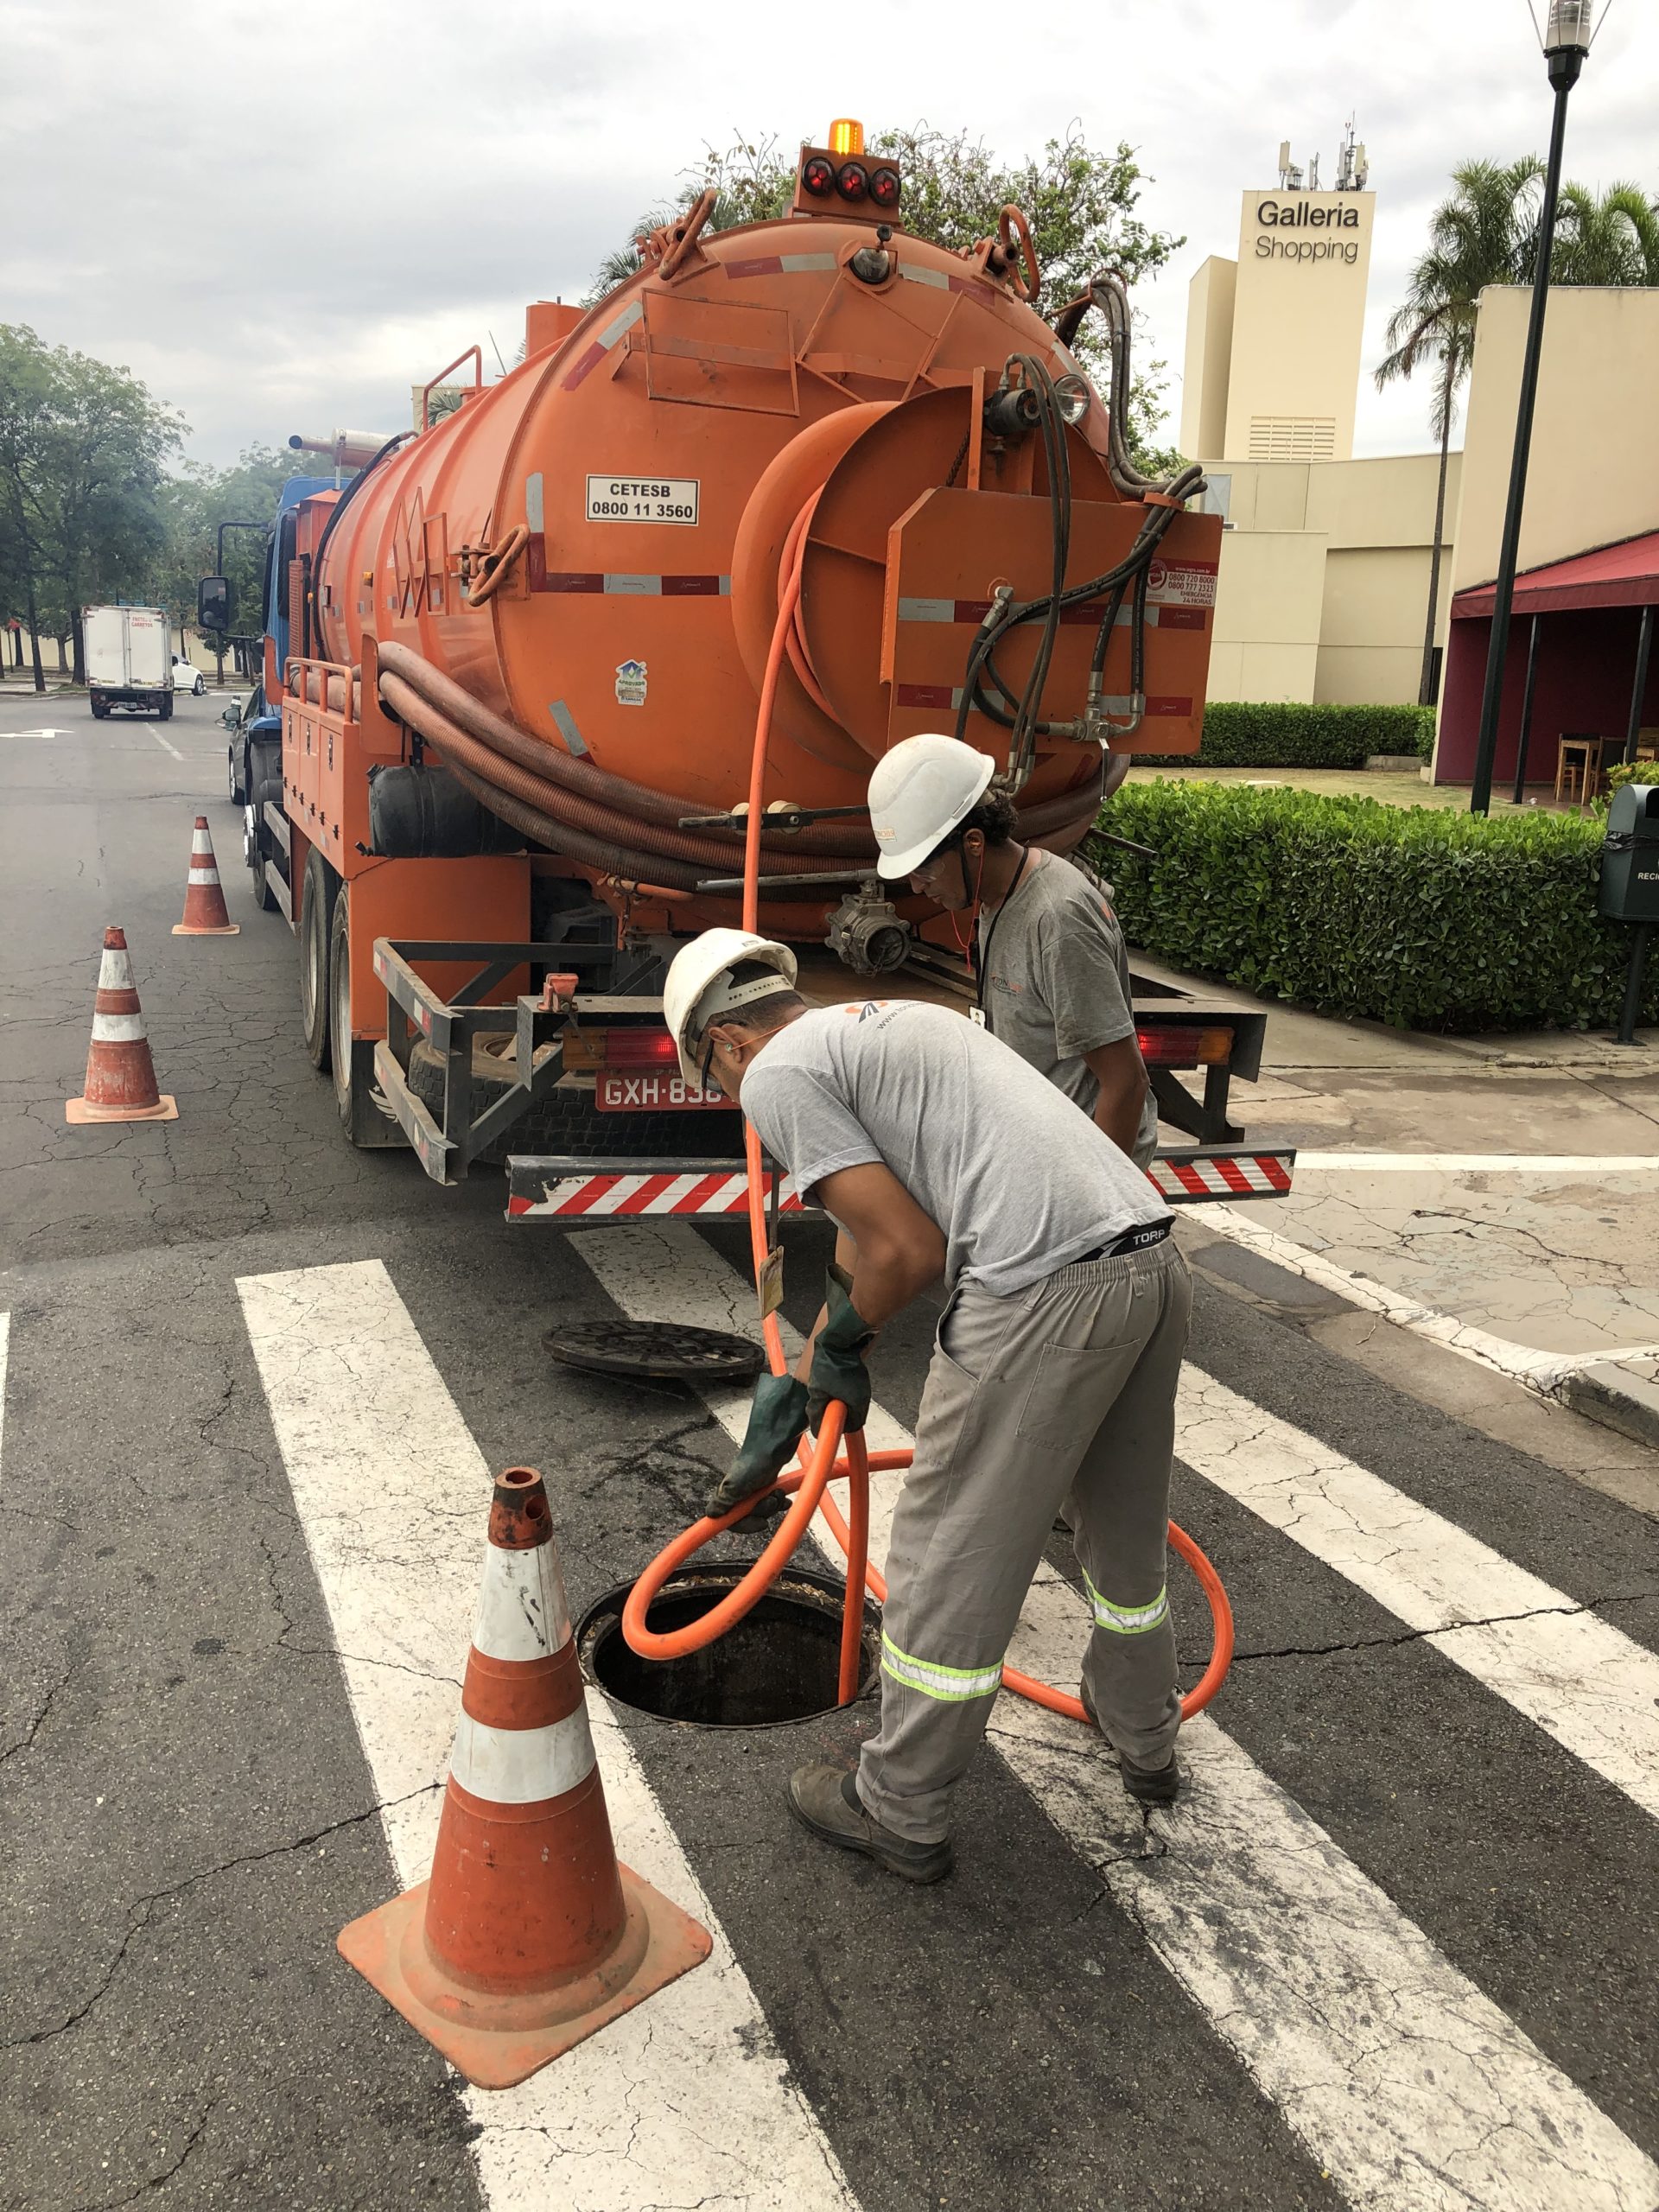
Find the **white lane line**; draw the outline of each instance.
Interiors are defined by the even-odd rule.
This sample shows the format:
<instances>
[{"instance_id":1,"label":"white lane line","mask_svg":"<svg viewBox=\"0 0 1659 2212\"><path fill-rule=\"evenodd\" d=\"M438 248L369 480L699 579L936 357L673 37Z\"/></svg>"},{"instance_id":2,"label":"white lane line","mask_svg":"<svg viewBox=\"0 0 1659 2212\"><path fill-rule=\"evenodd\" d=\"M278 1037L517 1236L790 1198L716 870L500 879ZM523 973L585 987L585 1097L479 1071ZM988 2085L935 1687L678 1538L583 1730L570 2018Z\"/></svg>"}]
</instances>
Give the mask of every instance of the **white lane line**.
<instances>
[{"instance_id":1,"label":"white lane line","mask_svg":"<svg viewBox=\"0 0 1659 2212\"><path fill-rule=\"evenodd\" d=\"M1331 1152L1300 1150L1297 1155L1297 1176L1308 1172L1465 1173L1522 1173L1551 1175L1659 1174L1659 1155L1557 1155Z\"/></svg>"},{"instance_id":2,"label":"white lane line","mask_svg":"<svg viewBox=\"0 0 1659 2212\"><path fill-rule=\"evenodd\" d=\"M1262 1409L1189 1364L1183 1372L1176 1449L1183 1462L1365 1592L1438 1649L1653 1815L1659 1817L1659 1658L1562 1592L1335 1450Z\"/></svg>"},{"instance_id":3,"label":"white lane line","mask_svg":"<svg viewBox=\"0 0 1659 2212\"><path fill-rule=\"evenodd\" d=\"M152 728L150 733L158 745L173 755L175 759L181 760L184 757L181 752L157 729Z\"/></svg>"},{"instance_id":4,"label":"white lane line","mask_svg":"<svg viewBox=\"0 0 1659 2212\"><path fill-rule=\"evenodd\" d=\"M243 1312L308 1548L326 1600L399 1879L411 1884L428 1872L441 1803L437 1789L456 1730L461 1678L483 1560L490 1471L384 1266L371 1262L301 1269L238 1281ZM542 2212L554 2202L590 2212L635 2212L642 2203L717 2203L733 2212L854 2212L857 2207L810 2105L787 2070L757 1999L609 1706L590 1693L589 1709L620 1856L712 1930L712 1960L512 2091L461 2093L483 2132L473 2145L490 2212Z\"/></svg>"},{"instance_id":5,"label":"white lane line","mask_svg":"<svg viewBox=\"0 0 1659 2212\"><path fill-rule=\"evenodd\" d=\"M1333 1292L1357 1306L1555 1401L1566 1379L1590 1367L1654 1355L1659 1346L1607 1346L1572 1355L1542 1351L1497 1336L1411 1299L1372 1277L1352 1272L1286 1236L1263 1227L1230 1205L1205 1205L1198 1226L1213 1230L1306 1280Z\"/></svg>"},{"instance_id":6,"label":"white lane line","mask_svg":"<svg viewBox=\"0 0 1659 2212\"><path fill-rule=\"evenodd\" d=\"M1206 1714L1182 1733L1192 1783L1186 1804L1154 1824L1161 1853L1152 1856L1112 1765L1077 1726L1008 1695L998 1700L991 1731L995 1747L1061 1834L1084 1855L1357 2212L1652 2212L1659 2196L1659 2171ZM571 1244L630 1316L757 1332L753 1288L698 1238L645 1225L585 1233ZM1082 1599L1052 1572L1033 1584L1010 1657L1049 1681L1072 1682L1090 1628ZM871 1557L883 1564L898 1475L873 1478ZM747 1420L747 1392L708 1392L711 1409L734 1440ZM876 1406L871 1412L871 1445L908 1444L908 1432Z\"/></svg>"}]
</instances>

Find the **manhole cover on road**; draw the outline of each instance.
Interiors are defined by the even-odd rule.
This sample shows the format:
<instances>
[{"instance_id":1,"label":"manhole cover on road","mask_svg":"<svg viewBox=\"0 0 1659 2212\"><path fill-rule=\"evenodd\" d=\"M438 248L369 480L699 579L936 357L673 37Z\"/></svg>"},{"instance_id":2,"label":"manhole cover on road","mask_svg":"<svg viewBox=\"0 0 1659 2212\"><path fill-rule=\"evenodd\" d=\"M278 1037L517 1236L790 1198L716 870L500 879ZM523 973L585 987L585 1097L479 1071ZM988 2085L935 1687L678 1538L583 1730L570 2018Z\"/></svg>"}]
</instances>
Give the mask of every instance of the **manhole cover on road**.
<instances>
[{"instance_id":1,"label":"manhole cover on road","mask_svg":"<svg viewBox=\"0 0 1659 2212\"><path fill-rule=\"evenodd\" d=\"M631 1650L621 1631L621 1615L633 1585L621 1584L594 1602L577 1625L578 1652L586 1675L620 1702L665 1719L720 1727L760 1727L801 1720L836 1709L843 1592L839 1583L791 1567L731 1630L700 1651L666 1662L645 1659ZM671 1576L648 1611L646 1625L658 1635L685 1627L719 1604L747 1572L747 1564L683 1569ZM866 1602L859 1694L865 1694L877 1680L880 1652L879 1613Z\"/></svg>"},{"instance_id":2,"label":"manhole cover on road","mask_svg":"<svg viewBox=\"0 0 1659 2212\"><path fill-rule=\"evenodd\" d=\"M735 1334L688 1326L615 1320L587 1324L574 1322L558 1324L543 1338L543 1347L556 1362L598 1372L628 1376L644 1376L696 1381L752 1379L765 1360L761 1345Z\"/></svg>"}]
</instances>

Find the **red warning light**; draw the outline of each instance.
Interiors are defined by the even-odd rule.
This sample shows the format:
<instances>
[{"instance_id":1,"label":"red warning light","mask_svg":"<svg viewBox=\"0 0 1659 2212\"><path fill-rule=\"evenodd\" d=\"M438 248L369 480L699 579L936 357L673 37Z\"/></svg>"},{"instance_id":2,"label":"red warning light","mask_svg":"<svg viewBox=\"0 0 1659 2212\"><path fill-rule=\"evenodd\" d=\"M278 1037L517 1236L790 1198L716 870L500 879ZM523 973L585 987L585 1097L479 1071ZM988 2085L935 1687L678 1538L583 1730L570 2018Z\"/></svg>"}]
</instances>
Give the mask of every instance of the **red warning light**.
<instances>
[{"instance_id":1,"label":"red warning light","mask_svg":"<svg viewBox=\"0 0 1659 2212\"><path fill-rule=\"evenodd\" d=\"M831 197L836 189L836 173L830 162L821 156L813 156L804 163L801 174L801 182L806 192L817 198Z\"/></svg>"},{"instance_id":2,"label":"red warning light","mask_svg":"<svg viewBox=\"0 0 1659 2212\"><path fill-rule=\"evenodd\" d=\"M897 169L884 165L877 168L870 175L868 180L869 198L878 206L884 208L893 208L898 205L901 195L901 181Z\"/></svg>"},{"instance_id":3,"label":"red warning light","mask_svg":"<svg viewBox=\"0 0 1659 2212\"><path fill-rule=\"evenodd\" d=\"M855 202L863 200L867 195L869 187L868 173L861 162L848 161L836 172L836 189L844 200Z\"/></svg>"}]
</instances>

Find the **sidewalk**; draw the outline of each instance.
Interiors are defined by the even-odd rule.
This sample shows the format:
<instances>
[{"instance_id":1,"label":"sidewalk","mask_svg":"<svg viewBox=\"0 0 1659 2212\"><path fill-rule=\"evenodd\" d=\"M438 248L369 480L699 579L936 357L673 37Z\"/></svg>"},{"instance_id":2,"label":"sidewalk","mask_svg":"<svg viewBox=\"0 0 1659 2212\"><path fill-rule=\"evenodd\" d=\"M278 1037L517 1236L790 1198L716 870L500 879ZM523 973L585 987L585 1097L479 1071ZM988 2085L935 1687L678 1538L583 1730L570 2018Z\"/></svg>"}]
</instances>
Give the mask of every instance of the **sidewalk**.
<instances>
[{"instance_id":1,"label":"sidewalk","mask_svg":"<svg viewBox=\"0 0 1659 2212\"><path fill-rule=\"evenodd\" d=\"M1264 1011L1269 1022L1261 1081L1237 1088L1236 1113L1254 1138L1300 1147L1294 1191L1283 1199L1194 1211L1192 1219L1402 1326L1443 1343L1646 1444L1659 1445L1659 1028L1641 1031L1637 1046L1619 1047L1607 1033L1435 1037L1294 1011L1239 991L1198 983L1135 952L1136 972L1192 991L1207 1003Z\"/></svg>"}]
</instances>

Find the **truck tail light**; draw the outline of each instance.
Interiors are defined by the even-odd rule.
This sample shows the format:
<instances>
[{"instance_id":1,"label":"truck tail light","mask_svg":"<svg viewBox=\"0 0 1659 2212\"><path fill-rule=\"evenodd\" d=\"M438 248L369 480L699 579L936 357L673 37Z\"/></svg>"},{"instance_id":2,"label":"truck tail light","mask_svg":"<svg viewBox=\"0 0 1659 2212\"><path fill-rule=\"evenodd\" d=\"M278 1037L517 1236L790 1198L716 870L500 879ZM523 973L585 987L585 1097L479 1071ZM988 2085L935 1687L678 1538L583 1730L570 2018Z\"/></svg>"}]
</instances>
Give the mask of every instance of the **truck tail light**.
<instances>
[{"instance_id":1,"label":"truck tail light","mask_svg":"<svg viewBox=\"0 0 1659 2212\"><path fill-rule=\"evenodd\" d=\"M901 194L901 181L898 171L891 167L883 165L871 171L868 181L869 196L875 205L886 210L898 207Z\"/></svg>"},{"instance_id":2,"label":"truck tail light","mask_svg":"<svg viewBox=\"0 0 1659 2212\"><path fill-rule=\"evenodd\" d=\"M801 182L805 191L817 198L823 199L832 196L836 189L836 174L832 163L821 156L812 156L804 162L801 174Z\"/></svg>"},{"instance_id":3,"label":"truck tail light","mask_svg":"<svg viewBox=\"0 0 1659 2212\"><path fill-rule=\"evenodd\" d=\"M1230 1058L1234 1036L1231 1027L1212 1027L1200 1028L1179 1025L1151 1025L1137 1029L1136 1035L1143 1062L1149 1067L1181 1069L1227 1064Z\"/></svg>"},{"instance_id":4,"label":"truck tail light","mask_svg":"<svg viewBox=\"0 0 1659 2212\"><path fill-rule=\"evenodd\" d=\"M605 1064L611 1068L654 1068L671 1065L677 1068L677 1052L673 1039L665 1029L646 1028L613 1029L604 1034Z\"/></svg>"},{"instance_id":5,"label":"truck tail light","mask_svg":"<svg viewBox=\"0 0 1659 2212\"><path fill-rule=\"evenodd\" d=\"M861 201L868 191L868 175L861 162L848 161L836 172L836 189L842 198L850 202Z\"/></svg>"}]
</instances>

